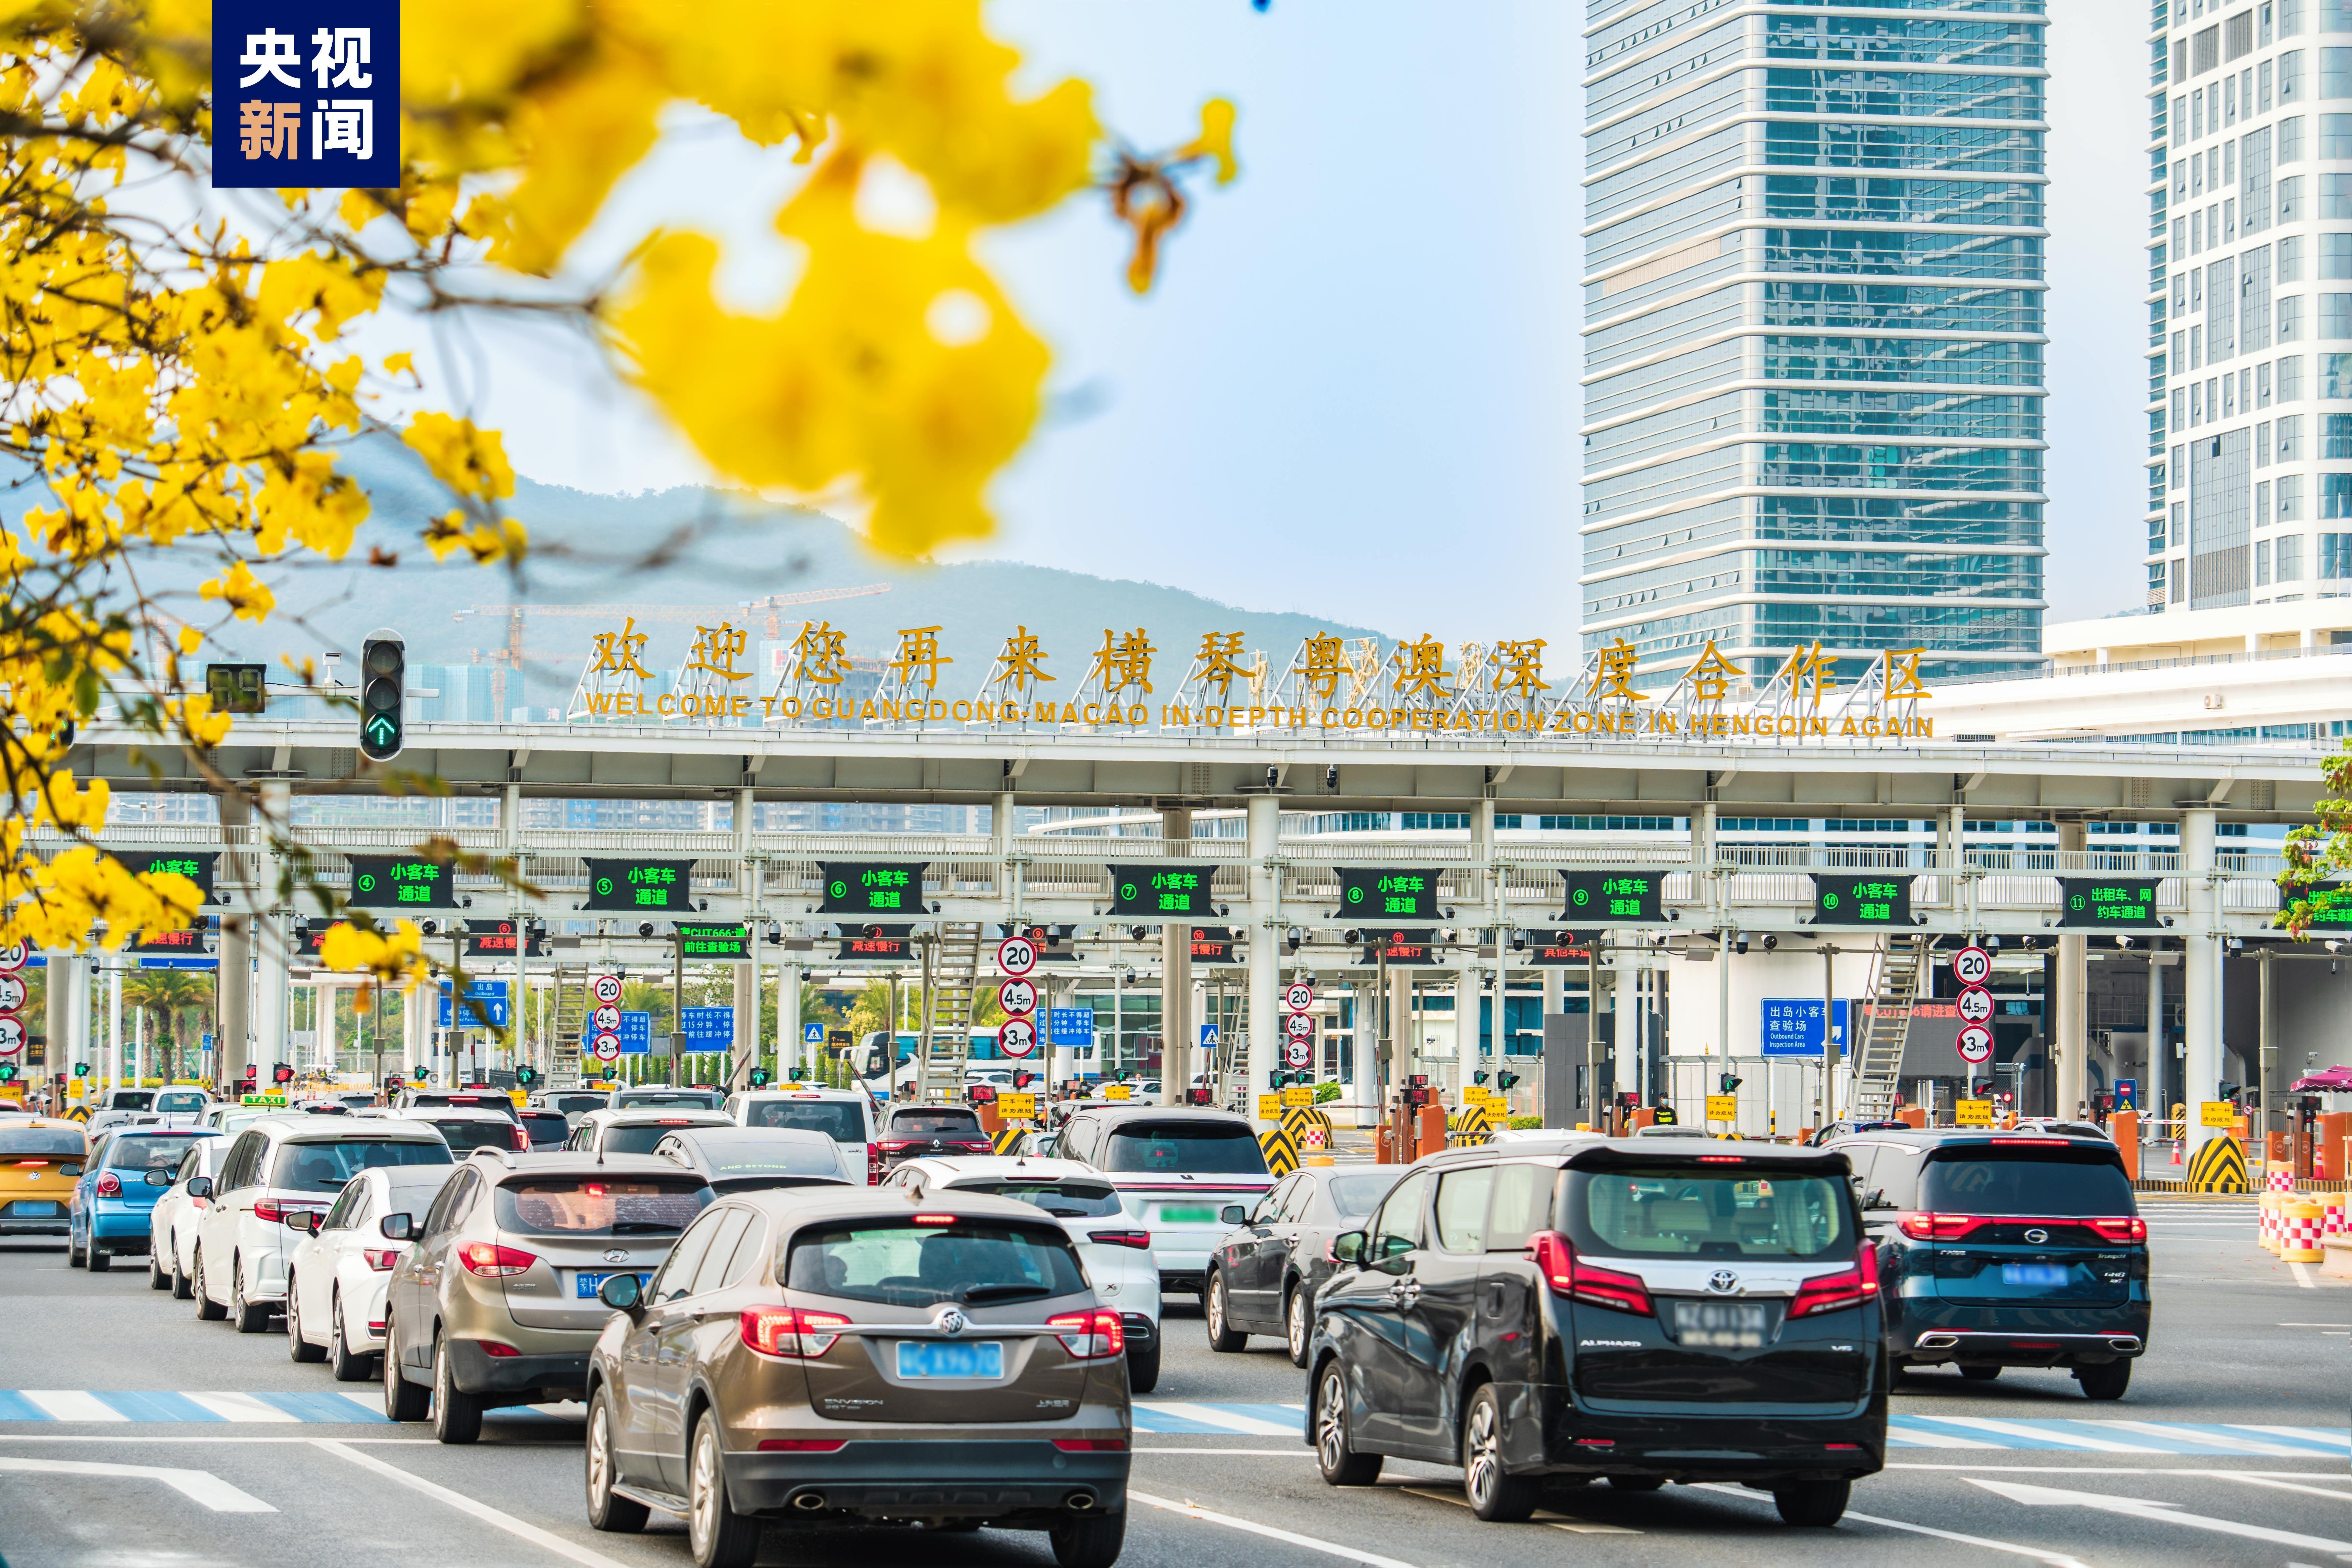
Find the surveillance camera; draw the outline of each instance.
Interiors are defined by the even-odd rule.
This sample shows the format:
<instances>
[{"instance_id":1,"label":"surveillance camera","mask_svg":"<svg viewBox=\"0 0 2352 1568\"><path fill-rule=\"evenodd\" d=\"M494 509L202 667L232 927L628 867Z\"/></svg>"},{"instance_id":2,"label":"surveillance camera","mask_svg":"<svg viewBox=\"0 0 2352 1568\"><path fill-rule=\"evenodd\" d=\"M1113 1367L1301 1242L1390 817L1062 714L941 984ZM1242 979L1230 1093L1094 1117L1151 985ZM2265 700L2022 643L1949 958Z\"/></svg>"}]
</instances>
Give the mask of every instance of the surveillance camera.
<instances>
[{"instance_id":1,"label":"surveillance camera","mask_svg":"<svg viewBox=\"0 0 2352 1568\"><path fill-rule=\"evenodd\" d=\"M2342 939L2327 939L2325 943L2326 950L2332 953L2339 953L2344 951L2345 943Z\"/></svg>"},{"instance_id":2,"label":"surveillance camera","mask_svg":"<svg viewBox=\"0 0 2352 1568\"><path fill-rule=\"evenodd\" d=\"M1303 941L1304 935L1302 929L1297 926L1292 926L1287 929L1286 935L1286 945L1291 952L1297 952Z\"/></svg>"},{"instance_id":3,"label":"surveillance camera","mask_svg":"<svg viewBox=\"0 0 2352 1568\"><path fill-rule=\"evenodd\" d=\"M1738 954L1744 955L1749 951L1749 940L1744 935L1736 939L1732 950Z\"/></svg>"},{"instance_id":4,"label":"surveillance camera","mask_svg":"<svg viewBox=\"0 0 2352 1568\"><path fill-rule=\"evenodd\" d=\"M1763 949L1768 952L1776 950L1778 945L1778 938L1775 933L1766 932L1760 939Z\"/></svg>"},{"instance_id":5,"label":"surveillance camera","mask_svg":"<svg viewBox=\"0 0 2352 1568\"><path fill-rule=\"evenodd\" d=\"M1339 785L1339 770L1337 764L1327 765L1325 775L1325 784L1327 790L1336 791Z\"/></svg>"},{"instance_id":6,"label":"surveillance camera","mask_svg":"<svg viewBox=\"0 0 2352 1568\"><path fill-rule=\"evenodd\" d=\"M437 934L439 930L439 922L433 919L425 919L420 922L420 929L423 934L429 936Z\"/></svg>"},{"instance_id":7,"label":"surveillance camera","mask_svg":"<svg viewBox=\"0 0 2352 1568\"><path fill-rule=\"evenodd\" d=\"M1361 944L1363 934L1358 928L1347 928L1342 932L1343 944L1353 946ZM2332 950L2336 944L2332 942L2329 944Z\"/></svg>"},{"instance_id":8,"label":"surveillance camera","mask_svg":"<svg viewBox=\"0 0 2352 1568\"><path fill-rule=\"evenodd\" d=\"M2135 946L2135 939L2128 935L2120 935L2116 939L2119 949L2127 951Z\"/></svg>"},{"instance_id":9,"label":"surveillance camera","mask_svg":"<svg viewBox=\"0 0 2352 1568\"><path fill-rule=\"evenodd\" d=\"M639 921L636 933L642 938L649 938L655 933L654 924L649 921Z\"/></svg>"},{"instance_id":10,"label":"surveillance camera","mask_svg":"<svg viewBox=\"0 0 2352 1568\"><path fill-rule=\"evenodd\" d=\"M1265 783L1269 789L1278 785L1280 777L1280 770L1275 766L1269 766L1265 769Z\"/></svg>"},{"instance_id":11,"label":"surveillance camera","mask_svg":"<svg viewBox=\"0 0 2352 1568\"><path fill-rule=\"evenodd\" d=\"M2227 944L2227 952L2232 955L2242 953L2244 947L2244 942L2242 938L2233 936L2229 939Z\"/></svg>"},{"instance_id":12,"label":"surveillance camera","mask_svg":"<svg viewBox=\"0 0 2352 1568\"><path fill-rule=\"evenodd\" d=\"M2001 938L1996 934L1984 937L1981 943L1989 952L1999 952L2001 943Z\"/></svg>"},{"instance_id":13,"label":"surveillance camera","mask_svg":"<svg viewBox=\"0 0 2352 1568\"><path fill-rule=\"evenodd\" d=\"M1148 932L1148 928L1140 924L1137 924L1129 928L1129 934L1131 940L1139 942L1147 940Z\"/></svg>"}]
</instances>

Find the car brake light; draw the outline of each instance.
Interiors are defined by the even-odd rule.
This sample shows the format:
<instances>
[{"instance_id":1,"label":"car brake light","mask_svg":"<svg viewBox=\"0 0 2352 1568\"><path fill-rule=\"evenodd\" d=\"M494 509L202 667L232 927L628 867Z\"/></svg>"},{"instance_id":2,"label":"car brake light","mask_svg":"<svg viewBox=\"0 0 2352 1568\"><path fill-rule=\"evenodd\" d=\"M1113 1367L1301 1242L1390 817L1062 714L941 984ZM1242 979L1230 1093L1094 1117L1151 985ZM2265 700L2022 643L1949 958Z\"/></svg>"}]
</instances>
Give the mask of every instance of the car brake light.
<instances>
[{"instance_id":1,"label":"car brake light","mask_svg":"<svg viewBox=\"0 0 2352 1568\"><path fill-rule=\"evenodd\" d=\"M1743 1157L1728 1155L1699 1155L1698 1159L1699 1163L1739 1163Z\"/></svg>"},{"instance_id":2,"label":"car brake light","mask_svg":"<svg viewBox=\"0 0 2352 1568\"><path fill-rule=\"evenodd\" d=\"M477 1341L480 1350L488 1356L495 1358L509 1358L520 1356L521 1352L515 1347L497 1341Z\"/></svg>"},{"instance_id":3,"label":"car brake light","mask_svg":"<svg viewBox=\"0 0 2352 1568\"><path fill-rule=\"evenodd\" d=\"M1118 1438L1058 1438L1054 1440L1055 1449L1066 1452L1125 1452L1128 1447L1127 1441Z\"/></svg>"},{"instance_id":4,"label":"car brake light","mask_svg":"<svg viewBox=\"0 0 2352 1568\"><path fill-rule=\"evenodd\" d=\"M824 1331L845 1327L850 1320L839 1315L784 1308L749 1308L741 1312L740 1332L744 1344L759 1353L784 1359L811 1359L823 1357L840 1335Z\"/></svg>"},{"instance_id":5,"label":"car brake light","mask_svg":"<svg viewBox=\"0 0 2352 1568\"><path fill-rule=\"evenodd\" d=\"M1124 1328L1118 1312L1105 1309L1087 1310L1048 1317L1047 1327L1058 1331L1057 1336L1074 1359L1084 1361L1111 1359L1125 1354Z\"/></svg>"},{"instance_id":6,"label":"car brake light","mask_svg":"<svg viewBox=\"0 0 2352 1568\"><path fill-rule=\"evenodd\" d=\"M883 1173L883 1163L881 1149L878 1143L869 1142L866 1145L867 1152L867 1173L868 1184L879 1184Z\"/></svg>"},{"instance_id":7,"label":"car brake light","mask_svg":"<svg viewBox=\"0 0 2352 1568\"><path fill-rule=\"evenodd\" d=\"M884 1140L879 1146L882 1150L896 1152L914 1146L914 1140Z\"/></svg>"},{"instance_id":8,"label":"car brake light","mask_svg":"<svg viewBox=\"0 0 2352 1568\"><path fill-rule=\"evenodd\" d=\"M285 1212L278 1203L265 1200L256 1202L253 1213L255 1219L267 1223L282 1223Z\"/></svg>"},{"instance_id":9,"label":"car brake light","mask_svg":"<svg viewBox=\"0 0 2352 1568\"><path fill-rule=\"evenodd\" d=\"M529 1134L526 1129L518 1123L509 1130L512 1147L518 1152L528 1152L530 1146Z\"/></svg>"},{"instance_id":10,"label":"car brake light","mask_svg":"<svg viewBox=\"0 0 2352 1568\"><path fill-rule=\"evenodd\" d=\"M111 1171L100 1175L94 1185L98 1195L112 1197L120 1195L122 1190L121 1181Z\"/></svg>"},{"instance_id":11,"label":"car brake light","mask_svg":"<svg viewBox=\"0 0 2352 1568\"><path fill-rule=\"evenodd\" d=\"M1095 1242L1148 1250L1152 1244L1149 1231L1127 1230L1088 1232L1088 1239Z\"/></svg>"},{"instance_id":12,"label":"car brake light","mask_svg":"<svg viewBox=\"0 0 2352 1568\"><path fill-rule=\"evenodd\" d=\"M655 1124L662 1126L687 1126L692 1124L689 1118L665 1118L656 1120Z\"/></svg>"},{"instance_id":13,"label":"car brake light","mask_svg":"<svg viewBox=\"0 0 2352 1568\"><path fill-rule=\"evenodd\" d=\"M362 1249L362 1257L371 1268L380 1271L388 1271L396 1266L400 1254L399 1249Z\"/></svg>"},{"instance_id":14,"label":"car brake light","mask_svg":"<svg viewBox=\"0 0 2352 1568\"><path fill-rule=\"evenodd\" d=\"M1855 1265L1849 1269L1804 1280L1790 1305L1790 1318L1803 1317L1857 1305L1876 1292L1877 1285L1877 1262L1874 1246L1865 1241L1857 1250Z\"/></svg>"},{"instance_id":15,"label":"car brake light","mask_svg":"<svg viewBox=\"0 0 2352 1568\"><path fill-rule=\"evenodd\" d=\"M758 1446L759 1451L810 1453L830 1453L838 1451L846 1446L847 1439L793 1438L789 1439L762 1439Z\"/></svg>"},{"instance_id":16,"label":"car brake light","mask_svg":"<svg viewBox=\"0 0 2352 1568\"><path fill-rule=\"evenodd\" d=\"M1554 1292L1591 1304L1641 1315L1655 1315L1645 1283L1637 1275L1597 1268L1578 1259L1569 1240L1558 1232L1540 1232L1535 1237L1531 1249L1534 1261Z\"/></svg>"},{"instance_id":17,"label":"car brake light","mask_svg":"<svg viewBox=\"0 0 2352 1568\"><path fill-rule=\"evenodd\" d=\"M2145 1242L2148 1237L2145 1220L2137 1216L2093 1217L2088 1223L2104 1239L2125 1242Z\"/></svg>"},{"instance_id":18,"label":"car brake light","mask_svg":"<svg viewBox=\"0 0 2352 1568\"><path fill-rule=\"evenodd\" d=\"M469 1242L457 1248L459 1260L467 1272L482 1277L510 1277L526 1273L538 1260L537 1256L521 1250L485 1242Z\"/></svg>"},{"instance_id":19,"label":"car brake light","mask_svg":"<svg viewBox=\"0 0 2352 1568\"><path fill-rule=\"evenodd\" d=\"M958 1216L951 1215L913 1215L913 1224L929 1226L950 1225L954 1224Z\"/></svg>"}]
</instances>

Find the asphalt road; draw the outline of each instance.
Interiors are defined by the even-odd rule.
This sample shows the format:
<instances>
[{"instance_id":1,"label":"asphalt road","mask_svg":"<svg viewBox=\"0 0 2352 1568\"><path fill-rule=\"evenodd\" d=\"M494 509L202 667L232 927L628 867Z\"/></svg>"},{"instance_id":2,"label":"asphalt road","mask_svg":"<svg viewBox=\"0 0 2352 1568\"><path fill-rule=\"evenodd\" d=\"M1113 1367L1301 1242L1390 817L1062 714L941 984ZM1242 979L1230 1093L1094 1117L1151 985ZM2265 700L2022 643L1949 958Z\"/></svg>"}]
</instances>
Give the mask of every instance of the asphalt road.
<instances>
[{"instance_id":1,"label":"asphalt road","mask_svg":"<svg viewBox=\"0 0 2352 1568\"><path fill-rule=\"evenodd\" d=\"M1295 1430L1302 1378L1271 1339L1230 1356L1208 1352L1196 1312L1171 1300L1163 1380L1143 1404L1125 1563L1148 1568L1241 1560L1278 1568L1518 1568L1577 1558L1623 1564L1874 1563L1925 1551L1953 1563L2321 1563L2352 1560L2352 1469L2346 1454L2352 1301L2347 1284L2279 1265L2256 1247L2247 1204L2150 1204L2158 1297L2152 1346L2121 1404L2091 1405L2063 1373L2010 1373L1990 1385L1926 1374L1898 1386L1889 1469L1857 1487L1847 1521L1830 1531L1784 1527L1765 1494L1680 1486L1644 1495L1597 1487L1559 1490L1531 1523L1482 1526L1462 1506L1457 1472L1392 1461L1376 1489L1327 1489ZM442 1448L424 1431L364 1419L377 1391L288 1361L281 1334L242 1336L146 1288L143 1267L94 1276L67 1269L61 1246L0 1241L0 1557L9 1568L528 1568L684 1567L683 1531L659 1521L644 1536L599 1535L585 1524L577 1422L492 1415L478 1447ZM807 1568L1050 1564L1043 1536L1006 1532L944 1536L881 1531L771 1534L761 1563ZM159 1405L121 1399L123 1391L200 1395ZM348 1423L314 1396L355 1394ZM173 1409L229 1419L150 1420Z\"/></svg>"}]
</instances>

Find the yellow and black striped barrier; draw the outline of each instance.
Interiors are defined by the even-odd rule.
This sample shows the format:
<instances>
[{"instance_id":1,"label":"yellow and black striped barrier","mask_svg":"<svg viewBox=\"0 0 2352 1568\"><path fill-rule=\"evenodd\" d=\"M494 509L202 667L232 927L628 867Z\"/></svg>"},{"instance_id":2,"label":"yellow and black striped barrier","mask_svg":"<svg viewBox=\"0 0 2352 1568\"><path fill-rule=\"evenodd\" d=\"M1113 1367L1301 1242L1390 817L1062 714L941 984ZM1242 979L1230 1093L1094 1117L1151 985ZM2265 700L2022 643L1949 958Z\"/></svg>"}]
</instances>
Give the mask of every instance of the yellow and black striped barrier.
<instances>
[{"instance_id":1,"label":"yellow and black striped barrier","mask_svg":"<svg viewBox=\"0 0 2352 1568\"><path fill-rule=\"evenodd\" d=\"M2225 1133L2206 1142L2190 1158L2188 1174L2188 1189L2194 1193L2242 1194L2249 1190L2248 1173L2243 1147L2234 1136Z\"/></svg>"},{"instance_id":2,"label":"yellow and black striped barrier","mask_svg":"<svg viewBox=\"0 0 2352 1568\"><path fill-rule=\"evenodd\" d=\"M1003 1127L992 1135L992 1143L993 1153L1000 1155L1009 1155L1014 1152L1020 1142L1027 1133L1029 1129L1022 1127Z\"/></svg>"},{"instance_id":3,"label":"yellow and black striped barrier","mask_svg":"<svg viewBox=\"0 0 2352 1568\"><path fill-rule=\"evenodd\" d=\"M1297 1147L1287 1127L1286 1123L1260 1134L1259 1140L1268 1172L1277 1178L1288 1175L1299 1168L1299 1156Z\"/></svg>"}]
</instances>

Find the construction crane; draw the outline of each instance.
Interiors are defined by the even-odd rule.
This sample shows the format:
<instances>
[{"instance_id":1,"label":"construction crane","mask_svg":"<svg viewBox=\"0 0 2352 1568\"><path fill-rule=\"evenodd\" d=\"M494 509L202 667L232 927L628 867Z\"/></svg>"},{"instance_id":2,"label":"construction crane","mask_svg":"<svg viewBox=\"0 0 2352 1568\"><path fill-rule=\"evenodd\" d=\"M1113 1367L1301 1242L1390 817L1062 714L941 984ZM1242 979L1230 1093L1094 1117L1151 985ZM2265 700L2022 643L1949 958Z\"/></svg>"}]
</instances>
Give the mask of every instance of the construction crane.
<instances>
[{"instance_id":1,"label":"construction crane","mask_svg":"<svg viewBox=\"0 0 2352 1568\"><path fill-rule=\"evenodd\" d=\"M730 605L476 605L452 614L456 621L478 616L501 616L507 618L508 637L506 648L487 652L488 663L520 670L524 661L524 624L526 616L539 616L608 618L617 613L650 623L709 624L716 617L747 611L765 611L765 634L771 640L782 636L782 611L788 607L890 593L893 584L886 582L850 587L822 589L777 595Z\"/></svg>"}]
</instances>

